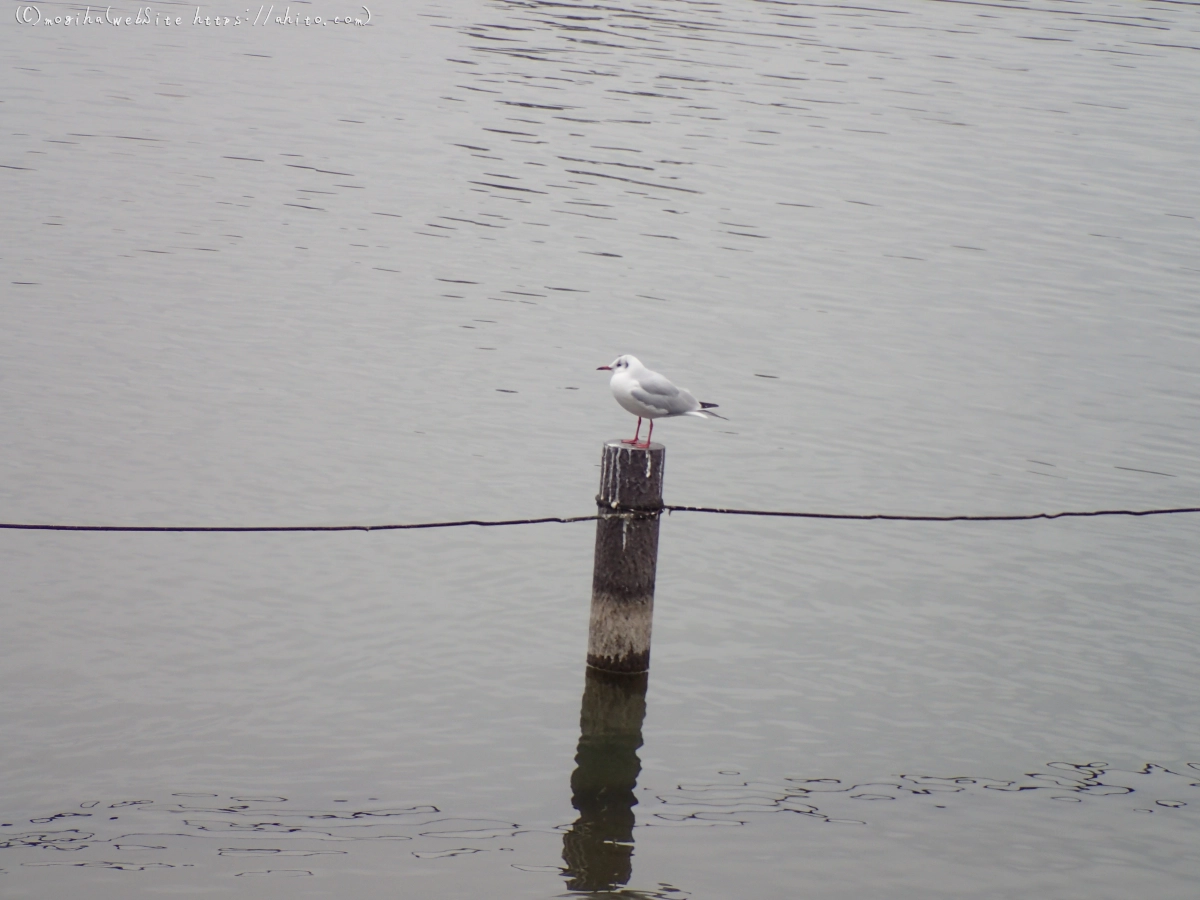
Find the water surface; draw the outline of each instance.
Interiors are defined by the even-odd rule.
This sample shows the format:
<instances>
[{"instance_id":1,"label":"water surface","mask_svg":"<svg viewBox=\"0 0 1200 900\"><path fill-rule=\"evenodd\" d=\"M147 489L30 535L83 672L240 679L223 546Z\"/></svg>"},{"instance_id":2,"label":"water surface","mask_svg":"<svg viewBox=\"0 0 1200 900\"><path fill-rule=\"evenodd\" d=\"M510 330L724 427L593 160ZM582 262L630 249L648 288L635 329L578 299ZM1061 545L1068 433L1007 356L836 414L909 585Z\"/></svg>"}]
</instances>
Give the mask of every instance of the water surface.
<instances>
[{"instance_id":1,"label":"water surface","mask_svg":"<svg viewBox=\"0 0 1200 900\"><path fill-rule=\"evenodd\" d=\"M631 352L729 415L729 422L663 421L669 503L820 511L949 514L1200 505L1197 255L1200 22L1193 4L925 2L859 6L774 2L438 3L374 12L370 27L4 27L3 246L0 519L15 522L217 525L367 523L588 514L602 442L633 427L594 367ZM597 700L583 674L593 528L586 524L359 534L172 535L4 533L0 875L7 896L147 896L188 889L239 896L558 895L606 886L662 897L1186 896L1194 893L1200 751L1196 523L1188 516L993 524L842 523L673 515L662 524L653 669L646 694ZM611 789L611 817L587 798Z\"/></svg>"}]
</instances>

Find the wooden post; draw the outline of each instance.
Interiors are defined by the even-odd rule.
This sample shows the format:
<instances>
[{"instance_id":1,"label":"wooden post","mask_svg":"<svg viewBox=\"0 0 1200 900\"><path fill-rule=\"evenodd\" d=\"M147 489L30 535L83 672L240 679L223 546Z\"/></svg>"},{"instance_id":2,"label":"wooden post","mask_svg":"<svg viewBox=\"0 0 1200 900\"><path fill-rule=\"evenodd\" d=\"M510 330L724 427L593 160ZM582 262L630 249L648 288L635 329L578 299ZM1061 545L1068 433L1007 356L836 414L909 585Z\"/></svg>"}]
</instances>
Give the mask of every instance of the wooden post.
<instances>
[{"instance_id":1,"label":"wooden post","mask_svg":"<svg viewBox=\"0 0 1200 900\"><path fill-rule=\"evenodd\" d=\"M600 492L597 496L598 515L587 665L613 673L636 674L648 671L665 453L665 446L653 442L648 448L636 448L618 441L608 441L603 448Z\"/></svg>"}]
</instances>

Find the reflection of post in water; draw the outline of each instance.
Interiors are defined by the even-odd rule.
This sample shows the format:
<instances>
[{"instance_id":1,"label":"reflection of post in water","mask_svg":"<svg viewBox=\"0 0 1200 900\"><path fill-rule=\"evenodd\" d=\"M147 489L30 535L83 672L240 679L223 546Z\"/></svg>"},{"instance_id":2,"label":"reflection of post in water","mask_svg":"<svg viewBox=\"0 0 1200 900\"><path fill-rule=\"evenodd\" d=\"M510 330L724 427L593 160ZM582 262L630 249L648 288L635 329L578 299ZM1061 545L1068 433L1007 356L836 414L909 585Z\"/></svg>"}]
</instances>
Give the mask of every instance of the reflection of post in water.
<instances>
[{"instance_id":1,"label":"reflection of post in water","mask_svg":"<svg viewBox=\"0 0 1200 900\"><path fill-rule=\"evenodd\" d=\"M588 667L581 709L581 732L576 758L577 767L571 777L572 804L580 816L563 837L563 857L570 891L603 891L627 884L632 874L633 836L636 779L641 771L637 750L641 745L648 674L622 675L608 673Z\"/></svg>"}]
</instances>

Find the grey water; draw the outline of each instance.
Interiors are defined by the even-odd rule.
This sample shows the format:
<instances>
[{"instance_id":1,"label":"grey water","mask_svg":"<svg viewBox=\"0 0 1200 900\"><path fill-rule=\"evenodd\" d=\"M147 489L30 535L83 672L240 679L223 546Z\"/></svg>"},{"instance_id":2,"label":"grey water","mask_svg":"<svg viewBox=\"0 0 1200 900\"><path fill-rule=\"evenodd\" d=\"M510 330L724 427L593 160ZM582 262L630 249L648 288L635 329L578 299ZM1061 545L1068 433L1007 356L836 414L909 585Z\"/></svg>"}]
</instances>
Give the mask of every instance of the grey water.
<instances>
[{"instance_id":1,"label":"grey water","mask_svg":"<svg viewBox=\"0 0 1200 900\"><path fill-rule=\"evenodd\" d=\"M0 522L128 525L358 524L585 515L593 511L601 443L633 432L596 367L631 352L729 417L659 421L669 504L826 512L948 515L1200 506L1200 5L1170 0L823 3L751 0L596 2L426 0L385 9L294 2L286 11L159 4L155 24L75 22L84 6L24 4L0 28L0 286ZM594 531L590 524L323 534L0 533L0 894L6 897L549 897L598 894L667 898L1194 897L1200 832L1200 515L996 523L832 522L676 513L662 520L652 671L640 690L598 683L583 671ZM243 24L197 25L198 16L245 16Z\"/></svg>"}]
</instances>

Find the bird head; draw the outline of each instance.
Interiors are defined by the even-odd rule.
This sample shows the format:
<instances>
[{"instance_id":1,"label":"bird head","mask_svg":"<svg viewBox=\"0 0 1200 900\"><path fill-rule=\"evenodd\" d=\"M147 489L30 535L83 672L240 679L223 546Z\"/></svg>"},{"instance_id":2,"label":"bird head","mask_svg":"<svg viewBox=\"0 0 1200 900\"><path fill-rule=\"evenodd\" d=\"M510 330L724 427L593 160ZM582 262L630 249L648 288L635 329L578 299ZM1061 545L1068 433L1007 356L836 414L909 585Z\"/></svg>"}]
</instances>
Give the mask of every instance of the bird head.
<instances>
[{"instance_id":1,"label":"bird head","mask_svg":"<svg viewBox=\"0 0 1200 900\"><path fill-rule=\"evenodd\" d=\"M634 367L641 366L640 362L634 357L630 355L621 355L609 365L598 367L597 370L614 371L622 371Z\"/></svg>"}]
</instances>

